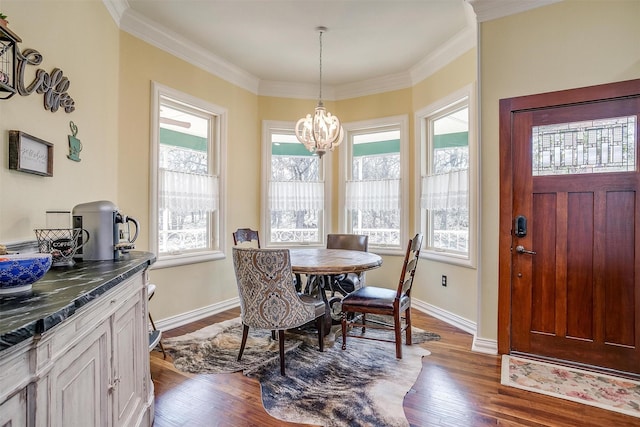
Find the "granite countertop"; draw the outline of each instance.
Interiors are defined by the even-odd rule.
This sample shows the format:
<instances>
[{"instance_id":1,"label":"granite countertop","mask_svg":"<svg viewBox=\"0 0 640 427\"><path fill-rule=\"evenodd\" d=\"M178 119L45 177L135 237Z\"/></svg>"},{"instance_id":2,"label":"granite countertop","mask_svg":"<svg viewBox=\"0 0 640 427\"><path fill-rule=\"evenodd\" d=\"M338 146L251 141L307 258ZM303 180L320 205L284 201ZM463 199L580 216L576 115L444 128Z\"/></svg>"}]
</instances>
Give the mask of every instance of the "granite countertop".
<instances>
[{"instance_id":1,"label":"granite countertop","mask_svg":"<svg viewBox=\"0 0 640 427\"><path fill-rule=\"evenodd\" d=\"M10 347L47 331L71 316L80 308L155 262L155 257L152 253L133 251L119 261L77 261L73 267L51 268L42 279L33 284L32 291L21 295L9 296L0 295L0 353Z\"/></svg>"}]
</instances>

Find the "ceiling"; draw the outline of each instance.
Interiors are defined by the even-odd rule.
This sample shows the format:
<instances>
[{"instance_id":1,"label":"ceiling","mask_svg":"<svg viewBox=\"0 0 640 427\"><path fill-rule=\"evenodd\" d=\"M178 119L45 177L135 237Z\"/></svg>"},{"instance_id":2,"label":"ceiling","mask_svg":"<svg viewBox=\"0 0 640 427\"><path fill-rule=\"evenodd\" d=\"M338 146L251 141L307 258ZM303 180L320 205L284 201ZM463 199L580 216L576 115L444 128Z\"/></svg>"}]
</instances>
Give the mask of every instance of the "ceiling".
<instances>
[{"instance_id":1,"label":"ceiling","mask_svg":"<svg viewBox=\"0 0 640 427\"><path fill-rule=\"evenodd\" d=\"M122 29L196 64L227 80L260 94L314 97L318 94L320 48L318 26L325 26L328 30L322 35L322 78L324 99L331 99L354 95L354 91L365 93L411 86L475 45L476 31L476 14L474 8L478 2L495 3L499 0L185 0L103 0ZM518 0L520 7L532 1ZM503 5L514 1L500 0Z\"/></svg>"}]
</instances>

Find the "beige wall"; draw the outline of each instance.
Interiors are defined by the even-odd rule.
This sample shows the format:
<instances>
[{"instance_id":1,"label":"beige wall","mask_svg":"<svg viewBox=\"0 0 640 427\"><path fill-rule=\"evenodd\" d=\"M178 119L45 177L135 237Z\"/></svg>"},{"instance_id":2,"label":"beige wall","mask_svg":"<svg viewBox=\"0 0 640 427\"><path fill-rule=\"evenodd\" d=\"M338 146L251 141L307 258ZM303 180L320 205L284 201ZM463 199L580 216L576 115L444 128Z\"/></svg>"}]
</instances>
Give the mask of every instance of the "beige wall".
<instances>
[{"instance_id":1,"label":"beige wall","mask_svg":"<svg viewBox=\"0 0 640 427\"><path fill-rule=\"evenodd\" d=\"M618 81L640 78L640 26L637 21L640 16L640 1L586 1L569 0L512 16L480 24L480 81L482 121L481 146L482 190L482 211L481 282L479 329L478 335L490 339L497 338L497 319L499 200L499 154L498 109L499 99Z\"/></svg>"},{"instance_id":2,"label":"beige wall","mask_svg":"<svg viewBox=\"0 0 640 427\"><path fill-rule=\"evenodd\" d=\"M425 259L416 274L421 286L415 288L414 296L418 299L470 322L475 322L477 317L477 293L478 287L477 268L473 268L433 261ZM475 86L477 71L477 49L472 49L423 81L413 87L413 98L412 111L418 111L435 103L466 86ZM471 130L470 145L477 147L477 140L473 140L473 135L478 133ZM441 285L441 275L447 275L447 288ZM419 177L420 171L414 171L411 176Z\"/></svg>"},{"instance_id":3,"label":"beige wall","mask_svg":"<svg viewBox=\"0 0 640 427\"><path fill-rule=\"evenodd\" d=\"M101 2L77 2L62 4L50 1L25 1L3 0L0 4L0 10L8 16L9 26L22 40L18 45L20 50L35 49L43 55L43 62L37 67L28 65L27 84L33 80L36 67L50 72L55 68L61 69L70 82L68 92L75 101L76 110L69 114L61 110L54 113L43 108L43 94L34 93L28 96L16 95L7 100L0 100L0 138L2 142L0 154L0 242L4 244L36 239L32 229L45 226L45 211L55 209L71 210L76 204L103 199L117 201L118 169L118 47L119 29ZM53 177L42 177L8 169L8 129L21 131L54 144ZM71 132L68 124L71 120L79 127L77 136L83 144L79 163L69 160L68 136Z\"/></svg>"},{"instance_id":4,"label":"beige wall","mask_svg":"<svg viewBox=\"0 0 640 427\"><path fill-rule=\"evenodd\" d=\"M223 237L228 248L232 245L230 231L242 226L256 223L259 204L259 186L260 152L256 96L214 76L209 73L123 32L120 45L120 144L119 169L121 178L119 188L119 207L128 214L138 218L143 226L137 249L148 249L149 199L149 174L151 83L153 81L227 109L228 117L227 163L227 232ZM234 298L237 292L231 257L222 260L192 264L180 267L152 269L149 279L158 286L151 306L155 319L162 319L199 309Z\"/></svg>"}]
</instances>

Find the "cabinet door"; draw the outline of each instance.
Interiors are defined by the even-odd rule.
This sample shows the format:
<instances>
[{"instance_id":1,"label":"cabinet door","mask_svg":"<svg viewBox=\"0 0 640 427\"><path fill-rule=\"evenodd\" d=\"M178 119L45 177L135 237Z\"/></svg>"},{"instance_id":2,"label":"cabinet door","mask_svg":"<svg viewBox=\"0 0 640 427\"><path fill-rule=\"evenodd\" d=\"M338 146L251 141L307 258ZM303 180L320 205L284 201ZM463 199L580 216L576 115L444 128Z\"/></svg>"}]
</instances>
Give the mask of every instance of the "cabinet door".
<instances>
[{"instance_id":1,"label":"cabinet door","mask_svg":"<svg viewBox=\"0 0 640 427\"><path fill-rule=\"evenodd\" d=\"M90 334L61 357L53 373L52 384L52 391L51 426L108 426L109 420L108 413L109 407L108 402L110 386L108 382L109 377L110 331L108 322L103 322Z\"/></svg>"},{"instance_id":2,"label":"cabinet door","mask_svg":"<svg viewBox=\"0 0 640 427\"><path fill-rule=\"evenodd\" d=\"M142 291L139 291L135 298L131 298L114 313L113 334L113 376L115 386L113 390L113 426L131 426L136 422L131 418L139 412L139 408L143 404L145 375L142 363L148 355L146 322L143 323L144 311L142 300Z\"/></svg>"},{"instance_id":3,"label":"cabinet door","mask_svg":"<svg viewBox=\"0 0 640 427\"><path fill-rule=\"evenodd\" d=\"M4 402L0 404L0 426L5 427L5 426L12 427L27 427L27 389L25 388L9 398Z\"/></svg>"}]
</instances>

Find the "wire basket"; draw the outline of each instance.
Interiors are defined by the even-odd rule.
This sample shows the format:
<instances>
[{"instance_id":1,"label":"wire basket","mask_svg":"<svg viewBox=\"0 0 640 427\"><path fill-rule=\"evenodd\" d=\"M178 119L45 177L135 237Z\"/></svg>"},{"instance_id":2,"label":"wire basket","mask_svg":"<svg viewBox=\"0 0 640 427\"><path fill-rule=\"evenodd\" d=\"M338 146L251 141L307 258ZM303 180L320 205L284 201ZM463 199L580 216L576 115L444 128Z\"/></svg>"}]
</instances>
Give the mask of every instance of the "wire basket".
<instances>
[{"instance_id":1,"label":"wire basket","mask_svg":"<svg viewBox=\"0 0 640 427\"><path fill-rule=\"evenodd\" d=\"M34 229L38 243L39 253L50 253L52 256L52 267L71 266L75 264L73 257L77 251L89 240L89 234L87 230L80 228L75 228L71 229Z\"/></svg>"}]
</instances>

